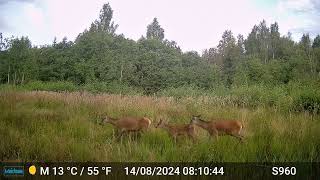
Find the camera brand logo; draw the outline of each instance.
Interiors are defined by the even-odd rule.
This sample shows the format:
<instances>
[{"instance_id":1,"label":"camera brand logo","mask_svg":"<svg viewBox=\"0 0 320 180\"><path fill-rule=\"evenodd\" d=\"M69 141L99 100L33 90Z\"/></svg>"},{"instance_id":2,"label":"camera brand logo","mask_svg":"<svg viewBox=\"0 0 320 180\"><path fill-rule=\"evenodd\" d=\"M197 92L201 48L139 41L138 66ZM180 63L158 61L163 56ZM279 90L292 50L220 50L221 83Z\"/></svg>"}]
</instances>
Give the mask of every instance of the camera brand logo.
<instances>
[{"instance_id":1,"label":"camera brand logo","mask_svg":"<svg viewBox=\"0 0 320 180\"><path fill-rule=\"evenodd\" d=\"M3 175L6 176L24 176L24 167L22 166L4 166L3 171Z\"/></svg>"}]
</instances>

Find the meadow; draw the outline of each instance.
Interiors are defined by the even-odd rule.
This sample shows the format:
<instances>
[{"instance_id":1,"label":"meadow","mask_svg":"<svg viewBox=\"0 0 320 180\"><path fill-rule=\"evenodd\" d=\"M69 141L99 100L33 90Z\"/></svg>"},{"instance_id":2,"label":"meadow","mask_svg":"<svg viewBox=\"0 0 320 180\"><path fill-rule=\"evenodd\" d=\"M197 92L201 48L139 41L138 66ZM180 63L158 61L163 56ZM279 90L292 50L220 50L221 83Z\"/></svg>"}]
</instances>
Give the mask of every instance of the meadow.
<instances>
[{"instance_id":1,"label":"meadow","mask_svg":"<svg viewBox=\"0 0 320 180\"><path fill-rule=\"evenodd\" d=\"M116 162L212 162L320 162L320 114L306 111L283 111L277 107L271 106L256 106L252 107L239 105L227 97L211 96L184 97L178 98L162 96L124 95L115 95L102 93L94 94L86 92L67 92L33 91L10 90L2 89L0 93L0 155L1 161L93 161ZM193 114L201 114L204 119L239 119L244 125L245 143L238 143L237 139L227 136L221 136L217 141L210 139L204 130L197 128L197 142L193 143L187 138L180 138L176 144L172 140L165 130L153 128L160 118L164 119L170 123L189 123ZM124 136L121 141L116 141L114 129L110 124L98 125L99 118L103 115L108 115L112 117L135 116L148 116L152 121L152 128L139 138Z\"/></svg>"}]
</instances>

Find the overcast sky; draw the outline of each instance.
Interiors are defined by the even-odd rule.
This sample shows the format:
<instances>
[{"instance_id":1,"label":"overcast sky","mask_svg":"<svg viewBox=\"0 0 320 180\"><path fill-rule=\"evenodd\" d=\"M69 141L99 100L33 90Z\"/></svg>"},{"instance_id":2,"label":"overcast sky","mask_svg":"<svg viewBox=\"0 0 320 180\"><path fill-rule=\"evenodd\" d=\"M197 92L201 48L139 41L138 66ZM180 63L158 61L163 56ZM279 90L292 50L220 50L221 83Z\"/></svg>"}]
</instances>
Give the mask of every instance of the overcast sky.
<instances>
[{"instance_id":1,"label":"overcast sky","mask_svg":"<svg viewBox=\"0 0 320 180\"><path fill-rule=\"evenodd\" d=\"M194 50L201 52L205 49L216 46L218 43L224 30L231 29L235 36L240 33L246 37L251 30L254 24L258 24L262 19L266 19L268 26L275 21L279 22L280 31L284 36L288 31L292 32L294 40L299 40L302 33L309 33L312 37L320 32L320 0L156 0L108 0L110 1L101 0L0 0L0 31L6 36L28 36L34 45L51 44L55 36L60 40L65 36L70 40L74 40L77 35L90 26L91 22L98 18L99 12L103 4L109 2L114 12L114 20L119 26L117 33L122 33L127 37L136 40L146 33L146 28L153 18L157 17L160 24L165 29L165 38L176 41L183 51Z\"/></svg>"}]
</instances>

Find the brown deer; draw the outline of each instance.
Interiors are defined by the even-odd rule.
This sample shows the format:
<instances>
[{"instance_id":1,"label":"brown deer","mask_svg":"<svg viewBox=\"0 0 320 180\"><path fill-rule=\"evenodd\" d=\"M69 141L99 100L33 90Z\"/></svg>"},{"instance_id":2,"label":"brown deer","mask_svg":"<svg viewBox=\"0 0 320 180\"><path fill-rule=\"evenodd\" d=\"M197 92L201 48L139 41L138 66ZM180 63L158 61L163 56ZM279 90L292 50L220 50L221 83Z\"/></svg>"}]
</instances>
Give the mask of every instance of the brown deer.
<instances>
[{"instance_id":1,"label":"brown deer","mask_svg":"<svg viewBox=\"0 0 320 180\"><path fill-rule=\"evenodd\" d=\"M156 128L160 128L164 129L171 135L174 140L175 144L177 141L177 137L180 136L187 136L193 140L195 143L195 127L191 124L184 124L176 125L178 124L172 125L174 124L169 124L165 123L161 118L159 122L156 126Z\"/></svg>"},{"instance_id":2,"label":"brown deer","mask_svg":"<svg viewBox=\"0 0 320 180\"><path fill-rule=\"evenodd\" d=\"M106 117L102 118L101 124L109 123L116 127L117 130L119 131L118 138L121 137L124 133L135 132L142 132L146 130L150 127L151 123L151 120L145 117L140 118L130 117L125 117L118 119L105 116Z\"/></svg>"},{"instance_id":3,"label":"brown deer","mask_svg":"<svg viewBox=\"0 0 320 180\"><path fill-rule=\"evenodd\" d=\"M209 121L205 121L200 118L200 115L197 116L193 116L191 120L191 124L194 124L208 131L211 137L215 137L217 140L218 136L225 135L229 135L238 138L242 143L244 138L240 133L243 128L243 126L241 122L237 120L225 120Z\"/></svg>"}]
</instances>

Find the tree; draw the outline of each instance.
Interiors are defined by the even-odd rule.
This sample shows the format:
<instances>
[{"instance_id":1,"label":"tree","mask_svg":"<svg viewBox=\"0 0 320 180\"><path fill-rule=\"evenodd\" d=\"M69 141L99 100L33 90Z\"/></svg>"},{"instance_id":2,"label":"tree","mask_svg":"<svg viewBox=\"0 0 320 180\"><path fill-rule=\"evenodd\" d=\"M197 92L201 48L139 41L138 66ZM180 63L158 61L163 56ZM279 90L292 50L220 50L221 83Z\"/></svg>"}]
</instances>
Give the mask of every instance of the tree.
<instances>
[{"instance_id":1,"label":"tree","mask_svg":"<svg viewBox=\"0 0 320 180\"><path fill-rule=\"evenodd\" d=\"M320 35L317 35L313 42L312 47L313 48L320 48Z\"/></svg>"},{"instance_id":2,"label":"tree","mask_svg":"<svg viewBox=\"0 0 320 180\"><path fill-rule=\"evenodd\" d=\"M319 72L320 72L320 35L317 35L313 42L312 46L313 50L314 57L316 65L316 71Z\"/></svg>"},{"instance_id":3,"label":"tree","mask_svg":"<svg viewBox=\"0 0 320 180\"><path fill-rule=\"evenodd\" d=\"M220 54L224 57L231 56L233 52L235 47L236 47L236 40L233 35L231 31L229 30L225 30L222 36L222 38L219 42L218 49Z\"/></svg>"},{"instance_id":4,"label":"tree","mask_svg":"<svg viewBox=\"0 0 320 180\"><path fill-rule=\"evenodd\" d=\"M240 53L242 56L245 52L245 44L244 46L245 41L243 35L239 34L238 34L237 38L238 42L237 40L237 45L240 51Z\"/></svg>"},{"instance_id":5,"label":"tree","mask_svg":"<svg viewBox=\"0 0 320 180\"><path fill-rule=\"evenodd\" d=\"M164 44L165 44L169 47L175 49L180 52L181 52L181 50L177 43L174 41L170 41L166 39L165 41L164 39Z\"/></svg>"},{"instance_id":6,"label":"tree","mask_svg":"<svg viewBox=\"0 0 320 180\"><path fill-rule=\"evenodd\" d=\"M222 38L219 42L218 49L219 53L222 57L222 68L223 74L225 78L225 82L228 87L230 87L233 82L233 78L235 73L235 69L236 61L237 57L239 57L240 53L239 49L236 44L236 40L230 30L227 30L223 32Z\"/></svg>"},{"instance_id":7,"label":"tree","mask_svg":"<svg viewBox=\"0 0 320 180\"><path fill-rule=\"evenodd\" d=\"M31 46L32 48L31 41L27 38L29 37L22 37L20 38L16 38L9 41L8 57L7 70L8 70L7 77L8 77L6 82L11 83L11 79L13 84L22 83L24 83L25 80L27 75L29 75L33 72L32 69L32 61L30 60L31 54Z\"/></svg>"},{"instance_id":8,"label":"tree","mask_svg":"<svg viewBox=\"0 0 320 180\"><path fill-rule=\"evenodd\" d=\"M248 55L258 56L265 64L268 62L269 56L268 57L270 46L270 33L269 29L266 24L266 21L264 20L260 22L258 26L256 24L253 28L246 41L245 42L246 51Z\"/></svg>"},{"instance_id":9,"label":"tree","mask_svg":"<svg viewBox=\"0 0 320 180\"><path fill-rule=\"evenodd\" d=\"M161 27L158 22L157 18L154 18L152 23L147 26L147 35L146 33L147 39L154 39L162 41L164 38L164 29L162 28Z\"/></svg>"},{"instance_id":10,"label":"tree","mask_svg":"<svg viewBox=\"0 0 320 180\"><path fill-rule=\"evenodd\" d=\"M276 59L274 58L278 55L277 53L279 46L280 36L278 23L276 21L273 25L272 23L270 28L271 44L271 48L270 48L272 56L272 59Z\"/></svg>"},{"instance_id":11,"label":"tree","mask_svg":"<svg viewBox=\"0 0 320 180\"><path fill-rule=\"evenodd\" d=\"M307 55L308 53L309 55L311 48L311 42L309 34L303 34L303 35L299 43Z\"/></svg>"},{"instance_id":12,"label":"tree","mask_svg":"<svg viewBox=\"0 0 320 180\"><path fill-rule=\"evenodd\" d=\"M259 24L258 29L258 35L259 47L259 51L261 59L263 59L265 64L266 64L269 58L268 57L269 48L270 40L270 34L269 29L266 25L266 21L264 20Z\"/></svg>"},{"instance_id":13,"label":"tree","mask_svg":"<svg viewBox=\"0 0 320 180\"><path fill-rule=\"evenodd\" d=\"M8 45L8 39L3 37L1 32L0 34L0 83L9 82L10 75L10 71L8 70L9 64L10 63L8 59L8 53L7 49Z\"/></svg>"},{"instance_id":14,"label":"tree","mask_svg":"<svg viewBox=\"0 0 320 180\"><path fill-rule=\"evenodd\" d=\"M292 59L293 56L298 56L299 52L299 51L296 50L297 47L295 43L292 39L291 34L289 31L286 36L284 36L280 37L278 44L276 48L276 53L275 58L286 60L288 60Z\"/></svg>"},{"instance_id":15,"label":"tree","mask_svg":"<svg viewBox=\"0 0 320 180\"><path fill-rule=\"evenodd\" d=\"M207 51L207 49L203 51L202 58L207 62L211 64L214 64L220 66L222 65L222 60L217 48L209 48Z\"/></svg>"},{"instance_id":16,"label":"tree","mask_svg":"<svg viewBox=\"0 0 320 180\"><path fill-rule=\"evenodd\" d=\"M113 11L109 3L105 4L104 4L102 9L101 9L99 17L100 21L98 24L98 29L111 34L114 34L116 30L118 27L119 26L112 21L113 15Z\"/></svg>"},{"instance_id":17,"label":"tree","mask_svg":"<svg viewBox=\"0 0 320 180\"><path fill-rule=\"evenodd\" d=\"M306 59L310 60L309 61L309 64L311 73L315 72L314 71L314 65L315 67L314 63L311 51L312 51L311 44L311 40L309 34L307 33L308 34L303 34L303 35L299 43L300 46L303 50L305 54Z\"/></svg>"},{"instance_id":18,"label":"tree","mask_svg":"<svg viewBox=\"0 0 320 180\"><path fill-rule=\"evenodd\" d=\"M0 35L0 52L3 48L4 50L5 43L4 45L4 40L1 32Z\"/></svg>"},{"instance_id":19,"label":"tree","mask_svg":"<svg viewBox=\"0 0 320 180\"><path fill-rule=\"evenodd\" d=\"M259 49L258 51L259 46L258 35L258 26L254 25L254 26L249 34L247 39L246 39L244 43L245 45L246 54L251 55L258 55L259 53Z\"/></svg>"}]
</instances>

